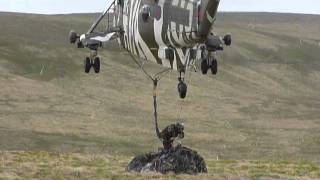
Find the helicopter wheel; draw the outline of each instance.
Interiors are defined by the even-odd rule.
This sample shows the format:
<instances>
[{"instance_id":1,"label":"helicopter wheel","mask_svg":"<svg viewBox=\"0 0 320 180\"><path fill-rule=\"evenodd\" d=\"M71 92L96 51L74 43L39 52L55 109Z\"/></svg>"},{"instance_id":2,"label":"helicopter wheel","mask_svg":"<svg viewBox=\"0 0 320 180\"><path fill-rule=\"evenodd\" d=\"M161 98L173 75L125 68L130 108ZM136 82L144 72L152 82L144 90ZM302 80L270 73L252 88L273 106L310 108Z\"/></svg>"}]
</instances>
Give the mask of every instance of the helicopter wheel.
<instances>
[{"instance_id":1,"label":"helicopter wheel","mask_svg":"<svg viewBox=\"0 0 320 180\"><path fill-rule=\"evenodd\" d=\"M217 59L214 58L211 63L211 71L213 75L216 75L218 71L218 66Z\"/></svg>"},{"instance_id":2,"label":"helicopter wheel","mask_svg":"<svg viewBox=\"0 0 320 180\"><path fill-rule=\"evenodd\" d=\"M84 62L84 65L85 73L89 73L92 65L91 62L90 58L88 57L87 56Z\"/></svg>"},{"instance_id":3,"label":"helicopter wheel","mask_svg":"<svg viewBox=\"0 0 320 180\"><path fill-rule=\"evenodd\" d=\"M187 93L187 87L186 83L185 83L182 81L180 81L178 85L178 90L180 98L183 99L186 97Z\"/></svg>"},{"instance_id":4,"label":"helicopter wheel","mask_svg":"<svg viewBox=\"0 0 320 180\"><path fill-rule=\"evenodd\" d=\"M95 57L94 59L93 66L95 73L99 73L100 71L100 58L99 57Z\"/></svg>"},{"instance_id":5,"label":"helicopter wheel","mask_svg":"<svg viewBox=\"0 0 320 180\"><path fill-rule=\"evenodd\" d=\"M202 59L201 66L201 71L203 75L207 74L209 67L210 69L208 62L208 60L206 59Z\"/></svg>"}]
</instances>

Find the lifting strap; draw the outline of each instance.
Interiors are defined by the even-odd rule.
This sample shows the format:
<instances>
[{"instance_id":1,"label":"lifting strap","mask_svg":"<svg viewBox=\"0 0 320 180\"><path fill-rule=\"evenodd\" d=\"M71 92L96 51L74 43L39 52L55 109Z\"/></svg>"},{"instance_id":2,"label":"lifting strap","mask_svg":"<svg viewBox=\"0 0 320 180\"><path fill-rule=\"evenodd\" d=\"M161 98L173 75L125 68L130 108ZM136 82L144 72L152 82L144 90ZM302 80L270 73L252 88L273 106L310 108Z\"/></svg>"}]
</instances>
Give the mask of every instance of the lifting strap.
<instances>
[{"instance_id":1,"label":"lifting strap","mask_svg":"<svg viewBox=\"0 0 320 180\"><path fill-rule=\"evenodd\" d=\"M154 117L155 129L157 137L161 140L160 133L158 125L158 121L157 106L157 91L158 79L156 79L152 82L154 82L153 93L154 109Z\"/></svg>"},{"instance_id":2,"label":"lifting strap","mask_svg":"<svg viewBox=\"0 0 320 180\"><path fill-rule=\"evenodd\" d=\"M140 64L131 53L130 56L131 56L133 61L139 66L141 70L145 75L148 79L152 80L153 84L153 96L154 114L154 121L156 134L160 141L162 141L161 137L160 136L160 131L158 125L158 120L157 103L157 91L158 83L164 75L165 76L169 71L170 73L171 69L164 69L164 70L157 73L153 76L150 75L144 68L144 63Z\"/></svg>"},{"instance_id":3,"label":"lifting strap","mask_svg":"<svg viewBox=\"0 0 320 180\"><path fill-rule=\"evenodd\" d=\"M160 135L160 131L158 125L158 121L157 102L157 91L158 83L164 75L165 75L172 70L169 68L159 72L152 76L144 69L144 66L145 62L141 64L136 59L130 52L130 56L131 56L133 61L139 66L141 70L145 75L148 79L152 80L153 84L153 96L154 114L154 121L156 134L160 141L162 141L162 139ZM180 107L177 114L178 114L178 120L182 119L181 118L181 114L183 110L183 101L181 101ZM191 79L191 73L185 73L185 77L189 83L190 85Z\"/></svg>"}]
</instances>

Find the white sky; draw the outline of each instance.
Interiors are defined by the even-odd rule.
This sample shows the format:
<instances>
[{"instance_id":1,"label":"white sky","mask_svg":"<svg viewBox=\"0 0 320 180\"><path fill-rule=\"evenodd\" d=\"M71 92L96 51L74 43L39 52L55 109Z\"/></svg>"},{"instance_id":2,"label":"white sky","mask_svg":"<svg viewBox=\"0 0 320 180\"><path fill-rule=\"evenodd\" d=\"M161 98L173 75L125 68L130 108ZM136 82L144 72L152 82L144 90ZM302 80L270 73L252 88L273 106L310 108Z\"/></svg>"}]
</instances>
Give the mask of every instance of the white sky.
<instances>
[{"instance_id":1,"label":"white sky","mask_svg":"<svg viewBox=\"0 0 320 180\"><path fill-rule=\"evenodd\" d=\"M111 0L44 0L0 0L0 11L23 12L33 13L50 14L68 13L91 12L99 12L103 10L105 5ZM264 0L221 0L219 11L245 11L280 12L301 13L316 14L320 14L320 0Z\"/></svg>"}]
</instances>

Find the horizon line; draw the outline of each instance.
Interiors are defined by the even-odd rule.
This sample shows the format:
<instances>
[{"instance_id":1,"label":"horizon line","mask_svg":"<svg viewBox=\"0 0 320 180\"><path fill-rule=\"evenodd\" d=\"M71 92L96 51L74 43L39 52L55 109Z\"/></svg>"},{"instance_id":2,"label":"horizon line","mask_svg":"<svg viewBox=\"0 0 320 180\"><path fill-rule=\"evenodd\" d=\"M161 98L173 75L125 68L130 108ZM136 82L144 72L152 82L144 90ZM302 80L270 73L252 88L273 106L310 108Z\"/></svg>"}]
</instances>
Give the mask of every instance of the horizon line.
<instances>
[{"instance_id":1,"label":"horizon line","mask_svg":"<svg viewBox=\"0 0 320 180\"><path fill-rule=\"evenodd\" d=\"M10 13L25 14L42 15L64 15L81 14L98 14L102 12L77 12L53 13L42 13L34 12L16 11L0 11L0 13ZM218 11L218 13L266 13L283 14L288 14L305 15L320 15L320 13L312 13L294 12L286 12L268 11Z\"/></svg>"}]
</instances>

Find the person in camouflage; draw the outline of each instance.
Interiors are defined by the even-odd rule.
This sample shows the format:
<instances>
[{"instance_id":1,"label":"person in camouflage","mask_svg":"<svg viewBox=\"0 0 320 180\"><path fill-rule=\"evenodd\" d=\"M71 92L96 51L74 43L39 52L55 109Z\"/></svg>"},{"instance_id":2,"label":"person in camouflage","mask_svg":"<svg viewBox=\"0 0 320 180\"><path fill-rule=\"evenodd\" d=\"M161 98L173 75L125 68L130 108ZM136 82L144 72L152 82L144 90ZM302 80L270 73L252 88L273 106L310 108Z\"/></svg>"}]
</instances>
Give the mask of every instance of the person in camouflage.
<instances>
[{"instance_id":1,"label":"person in camouflage","mask_svg":"<svg viewBox=\"0 0 320 180\"><path fill-rule=\"evenodd\" d=\"M168 126L159 133L159 138L162 140L163 144L165 150L169 150L173 147L173 143L175 139L180 138L178 139L183 139L184 137L184 125L181 123L177 122L176 124L172 124Z\"/></svg>"},{"instance_id":2,"label":"person in camouflage","mask_svg":"<svg viewBox=\"0 0 320 180\"><path fill-rule=\"evenodd\" d=\"M156 134L159 139L163 142L164 150L167 150L165 151L172 149L174 140L178 138L181 139L185 138L184 137L184 126L182 123L178 122L174 124L172 124L168 126L160 132L158 125L158 121L157 102L157 89L159 78L153 78L155 79L150 78L153 80L153 86L154 84L153 90L154 110L154 119Z\"/></svg>"},{"instance_id":3,"label":"person in camouflage","mask_svg":"<svg viewBox=\"0 0 320 180\"><path fill-rule=\"evenodd\" d=\"M181 145L173 146L173 142L178 138L184 138L184 124L177 122L179 123L172 124L168 126L160 132L157 127L158 137L163 143L164 148L159 148L157 152L153 152L136 156L128 165L126 169L128 171L134 171L142 173L145 172L159 172L164 174L170 172L178 174L184 173L187 174L195 175L199 173L207 173L207 169L206 164L203 158L195 151L187 147Z\"/></svg>"}]
</instances>

